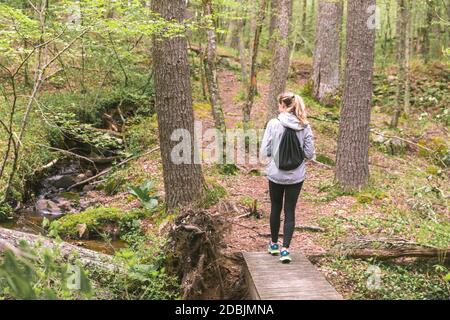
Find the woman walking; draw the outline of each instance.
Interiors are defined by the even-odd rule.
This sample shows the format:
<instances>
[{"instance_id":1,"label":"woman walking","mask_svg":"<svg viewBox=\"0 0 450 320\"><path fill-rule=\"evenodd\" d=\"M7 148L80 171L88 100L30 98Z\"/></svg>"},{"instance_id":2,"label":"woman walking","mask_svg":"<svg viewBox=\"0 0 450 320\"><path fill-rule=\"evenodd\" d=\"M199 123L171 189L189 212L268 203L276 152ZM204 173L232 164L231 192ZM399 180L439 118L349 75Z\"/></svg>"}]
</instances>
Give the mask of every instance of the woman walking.
<instances>
[{"instance_id":1,"label":"woman walking","mask_svg":"<svg viewBox=\"0 0 450 320\"><path fill-rule=\"evenodd\" d=\"M281 254L280 261L284 263L291 262L289 250L295 226L295 210L298 198L304 182L306 173L306 165L304 160L314 158L315 150L312 130L307 119L305 103L301 97L292 93L285 93L278 96L279 108L279 117L269 121L266 128L261 147L261 156L271 158L266 170L268 179L271 203L270 225L271 231L271 240L268 247L268 252L273 255ZM285 216L284 221L284 238L281 247L278 240L280 225L280 217L283 204Z\"/></svg>"}]
</instances>

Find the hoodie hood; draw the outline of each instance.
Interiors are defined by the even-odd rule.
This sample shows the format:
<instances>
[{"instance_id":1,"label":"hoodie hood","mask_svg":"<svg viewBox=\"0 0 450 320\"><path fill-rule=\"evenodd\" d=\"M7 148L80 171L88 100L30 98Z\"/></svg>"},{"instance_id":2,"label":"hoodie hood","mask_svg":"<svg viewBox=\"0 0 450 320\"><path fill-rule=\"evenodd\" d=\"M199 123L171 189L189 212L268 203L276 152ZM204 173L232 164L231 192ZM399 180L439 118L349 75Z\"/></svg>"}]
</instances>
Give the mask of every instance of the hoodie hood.
<instances>
[{"instance_id":1,"label":"hoodie hood","mask_svg":"<svg viewBox=\"0 0 450 320\"><path fill-rule=\"evenodd\" d=\"M287 127L297 131L303 130L305 128L300 122L296 116L291 113L285 112L279 114L278 119L284 127Z\"/></svg>"}]
</instances>

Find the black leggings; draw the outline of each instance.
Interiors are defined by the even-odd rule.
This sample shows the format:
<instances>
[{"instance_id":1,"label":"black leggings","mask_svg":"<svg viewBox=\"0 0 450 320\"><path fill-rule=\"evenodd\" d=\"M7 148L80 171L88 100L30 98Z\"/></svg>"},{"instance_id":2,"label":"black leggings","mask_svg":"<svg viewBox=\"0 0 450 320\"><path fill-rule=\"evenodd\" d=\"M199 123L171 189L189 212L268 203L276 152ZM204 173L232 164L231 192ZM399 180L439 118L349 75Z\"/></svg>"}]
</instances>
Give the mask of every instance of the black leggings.
<instances>
[{"instance_id":1,"label":"black leggings","mask_svg":"<svg viewBox=\"0 0 450 320\"><path fill-rule=\"evenodd\" d=\"M280 217L283 206L283 194L284 196L284 210L285 214L284 225L284 234L283 247L289 248L295 227L295 210L297 202L303 183L303 182L292 185L282 185L269 181L269 187L271 203L271 209L270 222L272 242L274 243L278 242L278 238L280 226Z\"/></svg>"}]
</instances>

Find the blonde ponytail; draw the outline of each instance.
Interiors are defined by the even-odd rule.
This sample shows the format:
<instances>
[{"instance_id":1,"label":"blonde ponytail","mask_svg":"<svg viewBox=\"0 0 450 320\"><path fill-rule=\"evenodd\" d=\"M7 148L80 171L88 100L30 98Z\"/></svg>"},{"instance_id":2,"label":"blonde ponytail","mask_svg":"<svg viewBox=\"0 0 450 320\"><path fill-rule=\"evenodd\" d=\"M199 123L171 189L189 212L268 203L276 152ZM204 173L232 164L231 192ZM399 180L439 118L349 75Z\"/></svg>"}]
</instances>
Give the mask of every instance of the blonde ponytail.
<instances>
[{"instance_id":1,"label":"blonde ponytail","mask_svg":"<svg viewBox=\"0 0 450 320\"><path fill-rule=\"evenodd\" d=\"M307 118L306 106L302 97L288 92L289 93L284 93L280 95L278 99L280 104L284 104L287 108L286 111L295 115L301 123L305 126L309 124L309 122Z\"/></svg>"}]
</instances>

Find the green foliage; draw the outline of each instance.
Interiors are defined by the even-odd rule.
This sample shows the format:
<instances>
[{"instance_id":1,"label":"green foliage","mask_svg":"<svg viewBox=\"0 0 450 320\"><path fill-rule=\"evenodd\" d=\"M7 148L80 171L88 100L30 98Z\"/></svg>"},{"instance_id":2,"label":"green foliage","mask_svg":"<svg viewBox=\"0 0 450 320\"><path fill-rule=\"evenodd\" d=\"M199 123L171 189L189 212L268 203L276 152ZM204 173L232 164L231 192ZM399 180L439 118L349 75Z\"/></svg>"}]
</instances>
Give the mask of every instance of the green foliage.
<instances>
[{"instance_id":1,"label":"green foliage","mask_svg":"<svg viewBox=\"0 0 450 320\"><path fill-rule=\"evenodd\" d=\"M107 195L114 195L121 191L122 190L125 183L126 179L123 175L117 174L113 174L109 175L104 183L98 186L99 189L103 189Z\"/></svg>"},{"instance_id":2,"label":"green foliage","mask_svg":"<svg viewBox=\"0 0 450 320\"><path fill-rule=\"evenodd\" d=\"M140 200L143 207L143 208L151 210L152 209L156 208L158 205L158 198L159 198L155 193L155 185L153 181L149 180L147 180L139 186L132 186L128 188L128 192Z\"/></svg>"},{"instance_id":3,"label":"green foliage","mask_svg":"<svg viewBox=\"0 0 450 320\"><path fill-rule=\"evenodd\" d=\"M220 199L226 196L227 192L225 188L216 181L212 179L207 179L207 183L206 192L205 198L203 202L203 207L208 208L216 204L220 201Z\"/></svg>"},{"instance_id":4,"label":"green foliage","mask_svg":"<svg viewBox=\"0 0 450 320\"><path fill-rule=\"evenodd\" d=\"M34 183L38 177L35 171L56 158L47 147L48 143L45 140L45 129L41 122L32 114L28 128L28 129L23 140L22 151L26 156L21 156L18 160L17 172L12 182L11 198L7 200L23 202L25 193L30 185ZM13 162L11 158L6 163L5 173L3 177L0 177L0 199L3 200L3 193L7 183L12 167ZM3 143L7 141L0 129L0 151L3 160ZM0 117L2 116L2 112L0 110Z\"/></svg>"},{"instance_id":5,"label":"green foliage","mask_svg":"<svg viewBox=\"0 0 450 320\"><path fill-rule=\"evenodd\" d=\"M439 176L443 173L442 172L441 168L438 167L433 165L431 165L426 168L426 173L432 176Z\"/></svg>"},{"instance_id":6,"label":"green foliage","mask_svg":"<svg viewBox=\"0 0 450 320\"><path fill-rule=\"evenodd\" d=\"M364 193L361 193L356 196L358 203L365 204L371 204L373 201L372 195Z\"/></svg>"},{"instance_id":7,"label":"green foliage","mask_svg":"<svg viewBox=\"0 0 450 320\"><path fill-rule=\"evenodd\" d=\"M426 66L422 61L412 61L410 83L411 81L411 109L408 115L418 114L419 122L424 122L437 121L447 125L449 120L448 106L450 102L450 91L447 84L449 79L448 72L444 71L449 67L441 62L435 62ZM374 76L374 96L373 103L381 107L384 112L391 113L392 109L396 102L397 72L396 68L383 69L383 72L377 72Z\"/></svg>"},{"instance_id":8,"label":"green foliage","mask_svg":"<svg viewBox=\"0 0 450 320\"><path fill-rule=\"evenodd\" d=\"M434 136L427 140L422 139L417 143L428 149L422 149L419 151L420 155L430 159L438 165L446 167L450 166L450 149L448 143L444 138L438 136Z\"/></svg>"},{"instance_id":9,"label":"green foliage","mask_svg":"<svg viewBox=\"0 0 450 320\"><path fill-rule=\"evenodd\" d=\"M139 220L127 221L129 227L126 240L133 242L133 247L117 250L113 261L119 268L113 273L93 268L92 272L87 273L83 268L79 268L75 256L70 258L73 264L61 262L60 254L56 248L51 250L44 247L29 248L23 241L21 245L19 256L10 251L6 251L0 258L0 299L68 299L73 300L86 299L157 300L178 298L179 287L177 278L167 274L165 267L166 254L163 248L166 242L161 238L147 235L142 232ZM73 288L73 270L79 271L78 286Z\"/></svg>"},{"instance_id":10,"label":"green foliage","mask_svg":"<svg viewBox=\"0 0 450 320\"><path fill-rule=\"evenodd\" d=\"M344 274L345 278L340 285L351 288L352 292L351 299L397 300L447 300L450 293L450 285L443 280L444 274L442 270L437 270L433 266L432 262L413 262L401 265L393 263L383 262L373 262L357 260L347 260L343 258L337 258L326 262L326 265L340 274ZM370 270L370 266L380 268L380 281L379 286L371 287L367 285L368 280L374 274Z\"/></svg>"},{"instance_id":11,"label":"green foliage","mask_svg":"<svg viewBox=\"0 0 450 320\"><path fill-rule=\"evenodd\" d=\"M335 166L335 161L326 155L322 154L317 154L316 159L317 161L331 166Z\"/></svg>"},{"instance_id":12,"label":"green foliage","mask_svg":"<svg viewBox=\"0 0 450 320\"><path fill-rule=\"evenodd\" d=\"M0 50L2 57L11 62L17 62L21 58L21 54L29 54L32 49L26 49L21 52L17 52L16 46L24 41L35 42L39 37L39 30L37 21L27 16L23 11L5 4L0 4ZM11 23L13 20L14 24Z\"/></svg>"},{"instance_id":13,"label":"green foliage","mask_svg":"<svg viewBox=\"0 0 450 320\"><path fill-rule=\"evenodd\" d=\"M143 234L141 230L135 225L133 231L128 233L126 240L133 242L133 247L119 250L115 255L118 262L126 266L127 272L117 274L108 280L107 288L113 294L116 299L149 300L157 300L174 299L178 298L179 285L176 277L168 275L164 266L166 259L165 244L165 240L159 237Z\"/></svg>"},{"instance_id":14,"label":"green foliage","mask_svg":"<svg viewBox=\"0 0 450 320\"><path fill-rule=\"evenodd\" d=\"M100 153L108 151L118 150L119 151L123 149L123 141L120 139L106 132L95 130L92 125L80 123L77 119L76 115L71 113L50 114L51 121L55 124L62 135L80 143L88 145L95 150Z\"/></svg>"},{"instance_id":15,"label":"green foliage","mask_svg":"<svg viewBox=\"0 0 450 320\"><path fill-rule=\"evenodd\" d=\"M253 211L256 212L259 210L260 204L256 201L258 200L249 196L244 196L239 199L239 203L243 205L244 207L248 208L249 211Z\"/></svg>"},{"instance_id":16,"label":"green foliage","mask_svg":"<svg viewBox=\"0 0 450 320\"><path fill-rule=\"evenodd\" d=\"M224 175L235 175L241 170L234 164L224 164L222 165L218 165L219 172Z\"/></svg>"},{"instance_id":17,"label":"green foliage","mask_svg":"<svg viewBox=\"0 0 450 320\"><path fill-rule=\"evenodd\" d=\"M358 202L358 203L365 204L370 204L374 202L374 200L381 200L387 197L386 193L382 190L376 188L370 187L369 187L356 194L356 198Z\"/></svg>"},{"instance_id":18,"label":"green foliage","mask_svg":"<svg viewBox=\"0 0 450 320\"><path fill-rule=\"evenodd\" d=\"M331 216L327 216L323 217L320 217L318 220L319 225L327 230L327 233L323 236L327 238L322 240L329 240L334 241L342 236L346 234L343 224L341 220L335 217Z\"/></svg>"},{"instance_id":19,"label":"green foliage","mask_svg":"<svg viewBox=\"0 0 450 320\"><path fill-rule=\"evenodd\" d=\"M341 196L350 195L354 195L357 193L353 191L347 191L342 188L339 184L337 184L326 182L320 182L319 189L319 194L315 199L316 201L321 202L328 202Z\"/></svg>"},{"instance_id":20,"label":"green foliage","mask_svg":"<svg viewBox=\"0 0 450 320\"><path fill-rule=\"evenodd\" d=\"M360 215L357 217L352 217L342 210L338 210L335 215L321 218L319 220L320 225L328 231L322 235L324 241L331 241L336 242L345 241L346 236L359 237L363 237L374 234L378 237L397 237L411 240L426 246L431 246L444 249L450 247L450 223L444 218L432 220L425 219L420 215L413 211L400 210L392 206L381 205L382 218L372 215Z\"/></svg>"},{"instance_id":21,"label":"green foliage","mask_svg":"<svg viewBox=\"0 0 450 320\"><path fill-rule=\"evenodd\" d=\"M141 165L137 162L130 162L128 165L118 168L109 173L107 177L106 176L106 181L98 185L97 189L103 190L109 195L114 195L120 192L126 192L128 188L142 183L147 180L151 179L156 182L160 176L151 174L155 172L148 172L142 169Z\"/></svg>"},{"instance_id":22,"label":"green foliage","mask_svg":"<svg viewBox=\"0 0 450 320\"><path fill-rule=\"evenodd\" d=\"M436 220L436 213L433 207L433 198L444 199L443 192L438 188L429 184L419 187L414 187L413 194L411 198L407 199L407 203L408 203L411 209L418 213L423 217L427 219Z\"/></svg>"},{"instance_id":23,"label":"green foliage","mask_svg":"<svg viewBox=\"0 0 450 320\"><path fill-rule=\"evenodd\" d=\"M13 212L13 210L11 206L9 204L5 203L0 203L0 222L8 220L11 216Z\"/></svg>"},{"instance_id":24,"label":"green foliage","mask_svg":"<svg viewBox=\"0 0 450 320\"><path fill-rule=\"evenodd\" d=\"M198 103L194 103L193 107L196 117L202 119L210 117L212 113L212 107L210 103L204 102L196 102Z\"/></svg>"},{"instance_id":25,"label":"green foliage","mask_svg":"<svg viewBox=\"0 0 450 320\"><path fill-rule=\"evenodd\" d=\"M157 118L155 113L152 117L145 117L139 116L132 119L126 124L124 133L125 139L125 144L127 152L133 154L137 154L142 151L148 149L152 147L157 143L158 139L158 135Z\"/></svg>"},{"instance_id":26,"label":"green foliage","mask_svg":"<svg viewBox=\"0 0 450 320\"><path fill-rule=\"evenodd\" d=\"M59 219L51 222L49 228L49 235L54 236L59 236L67 238L79 238L80 226L85 226L86 232L90 235L99 236L104 233L105 228L112 225L119 228L121 234L127 230L120 228L127 225L124 223L131 221L147 216L150 212L136 209L129 211L125 211L117 208L109 207L98 207L96 208L92 208L80 213L66 215Z\"/></svg>"},{"instance_id":27,"label":"green foliage","mask_svg":"<svg viewBox=\"0 0 450 320\"><path fill-rule=\"evenodd\" d=\"M62 263L58 261L59 253L57 249L39 248L31 248L24 242L22 242L17 252L7 250L2 257L0 255L0 295L7 298L32 300L37 299L84 299L92 297L92 288L91 283L85 271L77 265L78 275L72 274L73 265ZM73 288L69 286L72 282L71 276L79 276L79 287Z\"/></svg>"}]
</instances>

